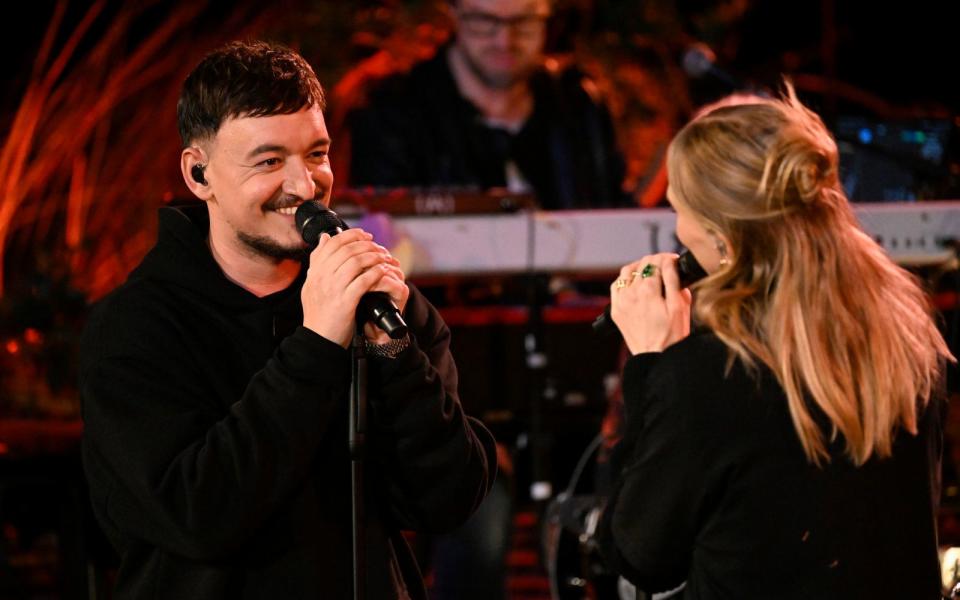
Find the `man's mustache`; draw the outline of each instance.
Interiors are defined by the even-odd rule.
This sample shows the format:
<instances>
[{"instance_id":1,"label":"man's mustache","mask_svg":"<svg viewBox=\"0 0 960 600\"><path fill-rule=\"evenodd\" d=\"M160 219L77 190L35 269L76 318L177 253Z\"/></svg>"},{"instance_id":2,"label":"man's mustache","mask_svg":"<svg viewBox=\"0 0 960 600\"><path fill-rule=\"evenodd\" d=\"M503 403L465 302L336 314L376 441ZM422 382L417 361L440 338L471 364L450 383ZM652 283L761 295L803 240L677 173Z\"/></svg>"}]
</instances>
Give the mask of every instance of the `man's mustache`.
<instances>
[{"instance_id":1,"label":"man's mustache","mask_svg":"<svg viewBox=\"0 0 960 600\"><path fill-rule=\"evenodd\" d=\"M297 207L306 201L300 197L292 195L285 194L269 202L264 206L268 210L274 210L293 207ZM326 194L326 190L322 190L310 200L322 202Z\"/></svg>"}]
</instances>

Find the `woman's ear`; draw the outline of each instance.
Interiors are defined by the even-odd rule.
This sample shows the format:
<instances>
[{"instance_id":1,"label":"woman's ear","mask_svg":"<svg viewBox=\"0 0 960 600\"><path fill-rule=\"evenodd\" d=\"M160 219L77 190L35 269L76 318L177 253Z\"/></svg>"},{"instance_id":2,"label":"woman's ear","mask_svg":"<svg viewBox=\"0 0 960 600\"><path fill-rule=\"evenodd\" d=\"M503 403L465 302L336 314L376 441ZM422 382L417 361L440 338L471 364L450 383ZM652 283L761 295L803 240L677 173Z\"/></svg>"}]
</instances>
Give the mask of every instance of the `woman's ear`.
<instances>
[{"instance_id":1,"label":"woman's ear","mask_svg":"<svg viewBox=\"0 0 960 600\"><path fill-rule=\"evenodd\" d=\"M708 232L713 241L715 249L719 258L719 263L720 267L725 267L732 261L732 247L728 238L724 235L710 228Z\"/></svg>"}]
</instances>

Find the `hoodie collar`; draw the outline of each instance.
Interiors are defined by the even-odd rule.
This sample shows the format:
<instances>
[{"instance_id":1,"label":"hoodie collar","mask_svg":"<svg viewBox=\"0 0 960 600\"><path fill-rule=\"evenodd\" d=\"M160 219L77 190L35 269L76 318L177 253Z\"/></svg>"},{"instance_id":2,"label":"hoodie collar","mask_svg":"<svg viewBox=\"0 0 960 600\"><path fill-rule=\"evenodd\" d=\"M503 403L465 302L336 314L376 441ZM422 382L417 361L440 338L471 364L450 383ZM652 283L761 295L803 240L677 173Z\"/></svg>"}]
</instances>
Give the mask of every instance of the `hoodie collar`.
<instances>
[{"instance_id":1,"label":"hoodie collar","mask_svg":"<svg viewBox=\"0 0 960 600\"><path fill-rule=\"evenodd\" d=\"M157 243L148 254L139 268L131 275L131 279L144 278L163 281L205 297L212 304L237 309L255 309L278 304L288 297L292 290L299 290L302 285L306 270L302 267L299 275L288 288L264 297L259 297L229 280L214 259L206 242L209 229L209 218L206 205L201 202L186 205L161 207L158 211L159 225Z\"/></svg>"}]
</instances>

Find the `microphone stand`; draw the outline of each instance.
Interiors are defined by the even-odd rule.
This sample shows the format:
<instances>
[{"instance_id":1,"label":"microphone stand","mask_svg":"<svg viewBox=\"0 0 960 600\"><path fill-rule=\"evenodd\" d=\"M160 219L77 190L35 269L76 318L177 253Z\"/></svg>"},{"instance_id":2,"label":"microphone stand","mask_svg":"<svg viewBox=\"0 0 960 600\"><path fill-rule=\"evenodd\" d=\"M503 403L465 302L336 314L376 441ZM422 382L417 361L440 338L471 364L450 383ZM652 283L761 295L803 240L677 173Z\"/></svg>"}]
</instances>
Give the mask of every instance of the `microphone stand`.
<instances>
[{"instance_id":1,"label":"microphone stand","mask_svg":"<svg viewBox=\"0 0 960 600\"><path fill-rule=\"evenodd\" d=\"M365 600L365 583L366 559L364 544L365 521L363 489L363 455L365 442L367 409L367 362L362 323L358 320L351 347L351 384L349 400L349 425L348 440L351 459L353 548L353 580L354 600Z\"/></svg>"},{"instance_id":2,"label":"microphone stand","mask_svg":"<svg viewBox=\"0 0 960 600\"><path fill-rule=\"evenodd\" d=\"M530 415L530 429L529 442L532 458L532 475L529 493L531 498L540 510L552 496L552 488L549 476L549 454L551 443L545 430L543 410L545 401L553 395L546 371L549 360L544 347L544 308L548 285L548 276L536 270L536 213L527 211L527 301L528 315L527 330L524 336L525 362L531 379L529 387Z\"/></svg>"}]
</instances>

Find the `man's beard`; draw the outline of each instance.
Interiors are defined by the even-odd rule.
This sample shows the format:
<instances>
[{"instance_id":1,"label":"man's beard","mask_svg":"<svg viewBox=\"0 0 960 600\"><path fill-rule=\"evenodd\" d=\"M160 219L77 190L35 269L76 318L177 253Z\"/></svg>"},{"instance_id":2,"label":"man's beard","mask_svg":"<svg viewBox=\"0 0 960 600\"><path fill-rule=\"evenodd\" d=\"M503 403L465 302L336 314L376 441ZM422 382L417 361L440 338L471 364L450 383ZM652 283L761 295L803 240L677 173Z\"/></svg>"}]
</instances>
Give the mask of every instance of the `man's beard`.
<instances>
[{"instance_id":1,"label":"man's beard","mask_svg":"<svg viewBox=\"0 0 960 600\"><path fill-rule=\"evenodd\" d=\"M266 236L254 236L238 230L237 235L239 240L246 246L256 254L260 256L277 260L301 260L308 255L308 250L305 246L293 247L285 247Z\"/></svg>"}]
</instances>

